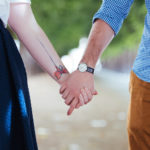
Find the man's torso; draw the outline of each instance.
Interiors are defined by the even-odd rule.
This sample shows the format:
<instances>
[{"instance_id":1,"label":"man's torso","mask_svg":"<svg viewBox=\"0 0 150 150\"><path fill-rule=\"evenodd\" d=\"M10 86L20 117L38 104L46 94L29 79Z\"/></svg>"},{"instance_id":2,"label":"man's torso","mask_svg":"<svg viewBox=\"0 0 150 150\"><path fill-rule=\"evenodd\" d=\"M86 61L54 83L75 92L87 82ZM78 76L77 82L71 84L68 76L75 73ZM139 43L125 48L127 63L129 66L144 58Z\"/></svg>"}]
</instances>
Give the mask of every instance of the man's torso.
<instances>
[{"instance_id":1,"label":"man's torso","mask_svg":"<svg viewBox=\"0 0 150 150\"><path fill-rule=\"evenodd\" d=\"M142 38L139 49L138 54L135 61L133 66L133 70L139 78L147 82L150 82L150 0L145 0L146 5L147 9L147 11L148 11L146 16L145 21L144 29Z\"/></svg>"}]
</instances>

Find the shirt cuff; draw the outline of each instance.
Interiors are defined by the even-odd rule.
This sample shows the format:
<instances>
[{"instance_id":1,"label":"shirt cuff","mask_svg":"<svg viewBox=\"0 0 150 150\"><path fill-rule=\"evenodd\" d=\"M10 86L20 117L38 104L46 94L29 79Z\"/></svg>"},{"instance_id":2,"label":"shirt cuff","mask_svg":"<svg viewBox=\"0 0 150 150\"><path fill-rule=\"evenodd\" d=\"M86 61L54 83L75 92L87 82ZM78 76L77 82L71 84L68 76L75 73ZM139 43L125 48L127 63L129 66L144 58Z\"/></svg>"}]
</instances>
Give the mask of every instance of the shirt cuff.
<instances>
[{"instance_id":1,"label":"shirt cuff","mask_svg":"<svg viewBox=\"0 0 150 150\"><path fill-rule=\"evenodd\" d=\"M107 23L112 29L114 31L115 37L117 35L123 23L124 19L116 15L111 14L111 15L100 11L96 13L93 18L93 23L98 19L100 19Z\"/></svg>"}]
</instances>

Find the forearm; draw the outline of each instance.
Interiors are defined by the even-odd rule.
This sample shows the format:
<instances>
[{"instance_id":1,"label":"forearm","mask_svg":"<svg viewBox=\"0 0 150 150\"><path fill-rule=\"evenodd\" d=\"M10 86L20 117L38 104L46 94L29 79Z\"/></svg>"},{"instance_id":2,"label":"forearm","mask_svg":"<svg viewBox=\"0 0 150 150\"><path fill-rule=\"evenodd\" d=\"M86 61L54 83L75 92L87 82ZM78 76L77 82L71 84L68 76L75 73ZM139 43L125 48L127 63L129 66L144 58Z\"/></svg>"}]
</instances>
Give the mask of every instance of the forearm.
<instances>
[{"instance_id":1,"label":"forearm","mask_svg":"<svg viewBox=\"0 0 150 150\"><path fill-rule=\"evenodd\" d=\"M95 68L96 63L101 55L105 49L109 44L112 40L114 36L114 32L110 26L106 23L103 21L99 19L97 20L96 20L92 27L89 37L88 42L85 53L81 61L82 62L86 63L89 66Z\"/></svg>"},{"instance_id":2,"label":"forearm","mask_svg":"<svg viewBox=\"0 0 150 150\"><path fill-rule=\"evenodd\" d=\"M13 4L11 6L11 14L9 20L9 24L14 31L15 31L19 38L33 57L42 68L54 79L59 83L61 83L64 79L65 81L65 74L68 73L60 59L51 43L45 34L39 26L36 21L31 10L30 6L26 4L19 4L20 6ZM16 14L16 9L19 11L18 9L21 9L22 13L22 15L20 15Z\"/></svg>"},{"instance_id":3,"label":"forearm","mask_svg":"<svg viewBox=\"0 0 150 150\"><path fill-rule=\"evenodd\" d=\"M48 39L44 32L42 31L40 27L39 28L37 31L37 33L33 33L32 29L31 28L27 30L33 35L26 35L26 32L22 37L23 33L20 33L21 35L18 34L19 39L22 41L25 46L32 56L45 72L46 72L55 80L59 83L61 83L64 79L66 73L68 73L68 72L63 64L60 59L51 43Z\"/></svg>"}]
</instances>

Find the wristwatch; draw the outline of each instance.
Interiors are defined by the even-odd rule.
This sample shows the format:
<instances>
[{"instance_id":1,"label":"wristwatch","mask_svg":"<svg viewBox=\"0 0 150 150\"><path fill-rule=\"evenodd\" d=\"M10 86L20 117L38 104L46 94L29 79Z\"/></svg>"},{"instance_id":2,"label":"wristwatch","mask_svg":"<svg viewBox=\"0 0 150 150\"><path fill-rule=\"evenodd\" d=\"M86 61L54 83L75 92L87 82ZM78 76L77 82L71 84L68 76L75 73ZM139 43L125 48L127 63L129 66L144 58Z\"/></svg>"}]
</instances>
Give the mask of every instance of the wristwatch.
<instances>
[{"instance_id":1,"label":"wristwatch","mask_svg":"<svg viewBox=\"0 0 150 150\"><path fill-rule=\"evenodd\" d=\"M86 66L88 65L84 63L80 63L78 66L78 70L81 72L88 72L94 74L94 69L88 66Z\"/></svg>"}]
</instances>

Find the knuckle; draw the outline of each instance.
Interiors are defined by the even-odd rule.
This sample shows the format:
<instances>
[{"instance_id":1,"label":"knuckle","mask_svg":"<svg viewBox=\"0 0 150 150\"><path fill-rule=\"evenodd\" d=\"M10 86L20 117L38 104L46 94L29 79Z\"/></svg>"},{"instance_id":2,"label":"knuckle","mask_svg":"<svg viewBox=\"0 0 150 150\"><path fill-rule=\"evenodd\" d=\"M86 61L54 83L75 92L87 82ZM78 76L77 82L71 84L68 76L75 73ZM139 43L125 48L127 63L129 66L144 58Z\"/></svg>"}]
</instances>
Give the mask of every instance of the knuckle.
<instances>
[{"instance_id":1,"label":"knuckle","mask_svg":"<svg viewBox=\"0 0 150 150\"><path fill-rule=\"evenodd\" d=\"M92 96L91 97L90 95L89 100L92 100Z\"/></svg>"},{"instance_id":2,"label":"knuckle","mask_svg":"<svg viewBox=\"0 0 150 150\"><path fill-rule=\"evenodd\" d=\"M70 106L73 110L76 106L73 102Z\"/></svg>"},{"instance_id":3,"label":"knuckle","mask_svg":"<svg viewBox=\"0 0 150 150\"><path fill-rule=\"evenodd\" d=\"M91 99L87 102L89 102L93 99Z\"/></svg>"},{"instance_id":4,"label":"knuckle","mask_svg":"<svg viewBox=\"0 0 150 150\"><path fill-rule=\"evenodd\" d=\"M79 102L79 105L82 106L82 102Z\"/></svg>"},{"instance_id":5,"label":"knuckle","mask_svg":"<svg viewBox=\"0 0 150 150\"><path fill-rule=\"evenodd\" d=\"M64 103L67 105L69 105L69 103L67 102Z\"/></svg>"},{"instance_id":6,"label":"knuckle","mask_svg":"<svg viewBox=\"0 0 150 150\"><path fill-rule=\"evenodd\" d=\"M90 102L92 100L90 99L87 101Z\"/></svg>"}]
</instances>

